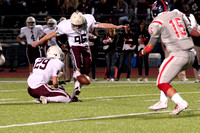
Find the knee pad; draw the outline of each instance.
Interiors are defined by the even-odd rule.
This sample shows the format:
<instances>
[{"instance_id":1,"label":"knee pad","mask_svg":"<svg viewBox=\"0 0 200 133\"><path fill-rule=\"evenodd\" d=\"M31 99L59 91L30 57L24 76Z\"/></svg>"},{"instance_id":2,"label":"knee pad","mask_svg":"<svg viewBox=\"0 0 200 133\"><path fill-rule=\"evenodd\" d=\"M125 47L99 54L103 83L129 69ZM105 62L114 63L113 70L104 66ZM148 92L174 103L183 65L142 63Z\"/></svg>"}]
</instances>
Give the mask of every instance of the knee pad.
<instances>
[{"instance_id":1,"label":"knee pad","mask_svg":"<svg viewBox=\"0 0 200 133\"><path fill-rule=\"evenodd\" d=\"M167 83L160 83L162 84L158 84L157 87L161 90L166 94L167 94L168 89L173 87L169 84Z\"/></svg>"}]
</instances>

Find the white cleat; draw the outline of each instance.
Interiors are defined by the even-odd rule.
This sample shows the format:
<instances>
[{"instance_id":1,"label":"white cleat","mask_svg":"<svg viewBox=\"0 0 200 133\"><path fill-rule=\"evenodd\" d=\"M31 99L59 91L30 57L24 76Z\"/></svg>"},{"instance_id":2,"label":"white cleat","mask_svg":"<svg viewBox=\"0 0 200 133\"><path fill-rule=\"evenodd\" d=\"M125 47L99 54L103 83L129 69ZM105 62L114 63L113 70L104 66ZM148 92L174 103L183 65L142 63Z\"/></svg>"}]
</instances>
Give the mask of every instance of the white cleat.
<instances>
[{"instance_id":1,"label":"white cleat","mask_svg":"<svg viewBox=\"0 0 200 133\"><path fill-rule=\"evenodd\" d=\"M114 78L110 78L112 79L109 81L114 82L115 81Z\"/></svg>"},{"instance_id":2,"label":"white cleat","mask_svg":"<svg viewBox=\"0 0 200 133\"><path fill-rule=\"evenodd\" d=\"M149 110L156 111L160 110L165 109L168 107L168 104L169 103L160 101L158 102L157 103L153 105L148 108Z\"/></svg>"},{"instance_id":3,"label":"white cleat","mask_svg":"<svg viewBox=\"0 0 200 133\"><path fill-rule=\"evenodd\" d=\"M131 81L130 78L127 78L127 81L130 82Z\"/></svg>"},{"instance_id":4,"label":"white cleat","mask_svg":"<svg viewBox=\"0 0 200 133\"><path fill-rule=\"evenodd\" d=\"M138 77L137 82L142 82L142 78L139 78Z\"/></svg>"},{"instance_id":5,"label":"white cleat","mask_svg":"<svg viewBox=\"0 0 200 133\"><path fill-rule=\"evenodd\" d=\"M144 82L149 82L148 79L149 78L144 78Z\"/></svg>"},{"instance_id":6,"label":"white cleat","mask_svg":"<svg viewBox=\"0 0 200 133\"><path fill-rule=\"evenodd\" d=\"M188 107L188 104L185 100L175 106L175 109L169 114L172 115L177 115L182 111Z\"/></svg>"},{"instance_id":7,"label":"white cleat","mask_svg":"<svg viewBox=\"0 0 200 133\"><path fill-rule=\"evenodd\" d=\"M42 104L47 104L48 102L45 96L40 96L40 100Z\"/></svg>"}]
</instances>

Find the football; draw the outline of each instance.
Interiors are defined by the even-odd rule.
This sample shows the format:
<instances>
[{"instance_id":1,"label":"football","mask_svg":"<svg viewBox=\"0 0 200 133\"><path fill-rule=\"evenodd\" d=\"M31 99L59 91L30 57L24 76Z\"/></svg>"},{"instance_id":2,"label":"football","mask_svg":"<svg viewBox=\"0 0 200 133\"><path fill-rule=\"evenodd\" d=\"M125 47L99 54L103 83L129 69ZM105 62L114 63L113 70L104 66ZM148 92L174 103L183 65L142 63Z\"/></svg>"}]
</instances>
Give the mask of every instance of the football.
<instances>
[{"instance_id":1,"label":"football","mask_svg":"<svg viewBox=\"0 0 200 133\"><path fill-rule=\"evenodd\" d=\"M78 76L77 75L77 80L81 83L79 84L85 85L89 85L90 83L90 79L87 75L83 74L82 74Z\"/></svg>"}]
</instances>

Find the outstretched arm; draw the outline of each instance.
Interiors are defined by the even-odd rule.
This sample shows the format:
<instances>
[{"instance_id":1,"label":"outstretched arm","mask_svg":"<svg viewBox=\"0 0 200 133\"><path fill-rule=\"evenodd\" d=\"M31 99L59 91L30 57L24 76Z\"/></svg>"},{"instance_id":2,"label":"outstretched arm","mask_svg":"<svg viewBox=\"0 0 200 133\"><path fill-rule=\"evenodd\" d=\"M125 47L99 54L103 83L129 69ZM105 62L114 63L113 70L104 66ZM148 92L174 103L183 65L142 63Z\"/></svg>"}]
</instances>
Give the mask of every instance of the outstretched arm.
<instances>
[{"instance_id":1,"label":"outstretched arm","mask_svg":"<svg viewBox=\"0 0 200 133\"><path fill-rule=\"evenodd\" d=\"M121 28L125 28L127 26L121 25L117 25L119 26L109 23L99 23L98 26L98 28L114 28L118 29Z\"/></svg>"},{"instance_id":2,"label":"outstretched arm","mask_svg":"<svg viewBox=\"0 0 200 133\"><path fill-rule=\"evenodd\" d=\"M33 42L32 45L32 47L36 47L41 44L50 39L53 37L56 37L56 31L55 31L51 33L46 35L38 41L37 42Z\"/></svg>"}]
</instances>

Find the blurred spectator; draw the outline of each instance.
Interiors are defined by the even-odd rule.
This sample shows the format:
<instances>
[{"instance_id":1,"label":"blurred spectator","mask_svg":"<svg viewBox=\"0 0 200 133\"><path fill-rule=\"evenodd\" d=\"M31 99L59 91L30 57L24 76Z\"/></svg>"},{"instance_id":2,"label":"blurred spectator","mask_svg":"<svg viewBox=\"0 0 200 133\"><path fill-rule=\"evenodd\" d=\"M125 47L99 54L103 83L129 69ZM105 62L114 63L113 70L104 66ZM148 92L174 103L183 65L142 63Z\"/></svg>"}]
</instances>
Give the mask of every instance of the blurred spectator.
<instances>
[{"instance_id":1,"label":"blurred spectator","mask_svg":"<svg viewBox=\"0 0 200 133\"><path fill-rule=\"evenodd\" d=\"M125 63L126 58L127 60L127 70L126 68L127 77L126 75L127 81L130 81L130 77L132 68L132 61L134 54L135 52L136 54L137 46L137 42L134 34L132 30L131 31L130 23L129 21L125 21L124 24L128 28L124 28L123 32L120 36L118 42L118 46L119 50L118 50L120 53L119 62L117 78L114 80L118 81L120 78L120 74L121 76L122 69Z\"/></svg>"},{"instance_id":2,"label":"blurred spectator","mask_svg":"<svg viewBox=\"0 0 200 133\"><path fill-rule=\"evenodd\" d=\"M166 0L164 1L168 2L168 7L170 8L170 12L171 11L175 9L175 4L174 6L173 0Z\"/></svg>"},{"instance_id":3,"label":"blurred spectator","mask_svg":"<svg viewBox=\"0 0 200 133\"><path fill-rule=\"evenodd\" d=\"M79 11L83 13L81 14L92 14L93 16L94 12L94 9L91 4L89 0L81 0L81 1L78 6L77 9Z\"/></svg>"},{"instance_id":4,"label":"blurred spectator","mask_svg":"<svg viewBox=\"0 0 200 133\"><path fill-rule=\"evenodd\" d=\"M117 4L116 8L117 6L117 14L120 15L118 22L119 24L123 24L123 22L128 20L129 19L128 12L128 4L123 0L118 0Z\"/></svg>"},{"instance_id":5,"label":"blurred spectator","mask_svg":"<svg viewBox=\"0 0 200 133\"><path fill-rule=\"evenodd\" d=\"M70 15L75 11L78 6L78 0L65 0L61 7L61 13L64 15Z\"/></svg>"},{"instance_id":6,"label":"blurred spectator","mask_svg":"<svg viewBox=\"0 0 200 133\"><path fill-rule=\"evenodd\" d=\"M185 14L187 15L191 13L191 10L188 3L186 2L185 1L182 5L182 10L181 11Z\"/></svg>"},{"instance_id":7,"label":"blurred spectator","mask_svg":"<svg viewBox=\"0 0 200 133\"><path fill-rule=\"evenodd\" d=\"M200 1L198 0L192 0L188 2L190 3L189 4L192 11L192 13L197 13L200 9L199 10L200 6Z\"/></svg>"},{"instance_id":8,"label":"blurred spectator","mask_svg":"<svg viewBox=\"0 0 200 133\"><path fill-rule=\"evenodd\" d=\"M106 1L108 0L100 0L100 1L97 5L95 9L96 20L102 22L109 22L110 16L104 16L106 15L110 15L111 11L111 5Z\"/></svg>"},{"instance_id":9,"label":"blurred spectator","mask_svg":"<svg viewBox=\"0 0 200 133\"><path fill-rule=\"evenodd\" d=\"M116 54L116 46L117 36L115 32L115 29L110 29L112 28L108 29L107 30L107 34L104 39L103 42L104 45L103 48L105 50L106 64L106 75L107 79L105 80L109 81L112 80L110 81L114 81L115 75L115 70Z\"/></svg>"},{"instance_id":10,"label":"blurred spectator","mask_svg":"<svg viewBox=\"0 0 200 133\"><path fill-rule=\"evenodd\" d=\"M200 62L200 37L191 37L193 38L194 46L195 44L194 48L197 54L197 60L196 69L194 68L195 83L200 83L200 66L199 68ZM200 12L199 10L195 16L196 19L198 24L200 24Z\"/></svg>"},{"instance_id":11,"label":"blurred spectator","mask_svg":"<svg viewBox=\"0 0 200 133\"><path fill-rule=\"evenodd\" d=\"M47 0L47 8L48 14L53 15L60 15L61 13L61 5L64 3L60 0Z\"/></svg>"},{"instance_id":12,"label":"blurred spectator","mask_svg":"<svg viewBox=\"0 0 200 133\"><path fill-rule=\"evenodd\" d=\"M139 27L136 32L136 36L138 40L138 53L146 46L149 40L150 36L146 28L146 24L145 21L141 21L141 24L140 22ZM149 60L149 54L147 54L143 56L138 56L138 61L137 59L138 65L138 71L139 77L137 81L139 82L142 81L142 74L143 64L144 62L145 72L145 76L144 81L147 82L148 82L149 68L149 63L148 58Z\"/></svg>"},{"instance_id":13,"label":"blurred spectator","mask_svg":"<svg viewBox=\"0 0 200 133\"><path fill-rule=\"evenodd\" d=\"M91 51L92 59L91 70L92 68L91 72L92 70L92 79L93 81L97 81L96 74L96 62L98 54L98 48L100 40L98 34L95 30L96 29L92 29L91 27L89 35L89 43Z\"/></svg>"},{"instance_id":14,"label":"blurred spectator","mask_svg":"<svg viewBox=\"0 0 200 133\"><path fill-rule=\"evenodd\" d=\"M17 15L21 15L26 14L26 9L25 5L22 4L25 3L21 0L18 1L14 0L10 1L12 0L7 0L6 2L5 0L3 4L2 2L2 6L5 6L1 8L3 8L2 14L3 13L5 15L14 15L12 16L5 16L4 19L4 26L3 24L4 28L12 27L17 28L18 28L25 22L23 21L22 23L21 18L21 17Z\"/></svg>"},{"instance_id":15,"label":"blurred spectator","mask_svg":"<svg viewBox=\"0 0 200 133\"><path fill-rule=\"evenodd\" d=\"M48 7L47 0L40 0L40 4L38 6L39 10L39 14L42 15L47 15L48 13Z\"/></svg>"},{"instance_id":16,"label":"blurred spectator","mask_svg":"<svg viewBox=\"0 0 200 133\"><path fill-rule=\"evenodd\" d=\"M29 14L36 15L34 14L39 14L40 10L40 8L38 8L39 2L38 0L27 0L27 13Z\"/></svg>"},{"instance_id":17,"label":"blurred spectator","mask_svg":"<svg viewBox=\"0 0 200 133\"><path fill-rule=\"evenodd\" d=\"M149 3L145 0L139 0L135 8L135 18L139 20L146 20L146 17L149 21L150 17L150 7Z\"/></svg>"}]
</instances>

